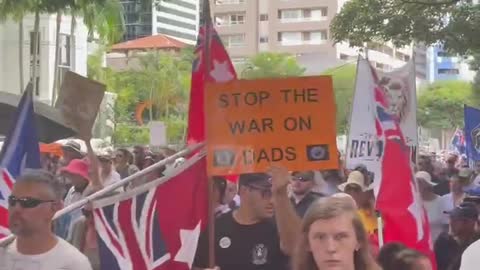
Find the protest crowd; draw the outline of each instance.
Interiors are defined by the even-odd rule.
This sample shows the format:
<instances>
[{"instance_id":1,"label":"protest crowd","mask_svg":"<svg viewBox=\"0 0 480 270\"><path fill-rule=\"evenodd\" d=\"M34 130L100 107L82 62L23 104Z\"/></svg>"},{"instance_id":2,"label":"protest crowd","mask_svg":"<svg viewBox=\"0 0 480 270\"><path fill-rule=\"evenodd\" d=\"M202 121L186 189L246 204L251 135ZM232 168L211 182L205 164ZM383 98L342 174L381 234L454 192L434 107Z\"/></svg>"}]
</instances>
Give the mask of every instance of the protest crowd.
<instances>
[{"instance_id":1,"label":"protest crowd","mask_svg":"<svg viewBox=\"0 0 480 270\"><path fill-rule=\"evenodd\" d=\"M362 164L353 170L347 170L341 165L339 170L289 172L281 167L275 167L267 174L262 173L242 174L236 183L218 176L212 178L214 185L213 200L215 204L215 250L216 262L220 269L387 269L392 270L433 269L427 256L398 242L388 243L379 248L377 214L375 210L375 197L369 185L373 180L371 175ZM82 153L78 143L70 141L63 147L63 157L54 157L49 154L42 154L42 169L30 170L20 176L8 200L10 215L10 230L18 236L0 255L0 269L91 269L109 269L100 267L100 256L90 203L51 223L53 212L63 205L67 206L101 189L152 165L166 157L165 153L153 153L143 146L136 146L131 149L120 148L113 152L94 153L87 138L87 153ZM441 156L431 153L419 155L415 176L429 220L434 250L438 269L459 269L465 249L473 243L470 253L477 254L480 236L480 165L471 170L458 154L451 153ZM115 190L113 194L119 194L159 178L185 160L180 159L133 181L128 185ZM208 237L203 233L200 237L192 269L208 269ZM26 263L19 268L12 268L7 262ZM43 268L35 268L34 263L45 262ZM69 268L57 268L66 264Z\"/></svg>"},{"instance_id":2,"label":"protest crowd","mask_svg":"<svg viewBox=\"0 0 480 270\"><path fill-rule=\"evenodd\" d=\"M336 145L335 104L331 78L326 76L255 80L237 80L231 63L215 31L206 21L199 31L198 53L203 55L194 62L186 147L179 151L151 149L144 145L97 151L92 146L91 125L72 120L77 133L56 151L41 149L35 130L32 90L26 90L0 154L0 270L214 270L480 270L480 163L467 158L465 151L470 142L454 145L451 151L431 152L415 148L418 144L416 120L412 121L414 128L407 128L417 103L407 98L392 99L392 91L415 91L415 87L408 88L410 72L379 76L368 61L360 56L357 65L357 81L346 153L341 153ZM243 118L247 120L233 124L227 121ZM66 118L83 115L70 111ZM83 152L79 140L86 144Z\"/></svg>"}]
</instances>

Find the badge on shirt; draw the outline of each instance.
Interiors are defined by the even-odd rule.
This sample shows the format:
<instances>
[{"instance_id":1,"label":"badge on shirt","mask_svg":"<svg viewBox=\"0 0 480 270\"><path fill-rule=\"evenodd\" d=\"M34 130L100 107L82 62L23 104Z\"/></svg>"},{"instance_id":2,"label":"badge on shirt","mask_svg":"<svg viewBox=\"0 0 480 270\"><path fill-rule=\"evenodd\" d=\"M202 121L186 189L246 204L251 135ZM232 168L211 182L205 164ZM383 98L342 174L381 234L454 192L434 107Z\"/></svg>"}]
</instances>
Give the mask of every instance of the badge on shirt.
<instances>
[{"instance_id":1,"label":"badge on shirt","mask_svg":"<svg viewBox=\"0 0 480 270\"><path fill-rule=\"evenodd\" d=\"M252 251L252 263L256 265L263 265L267 263L268 248L263 244L257 244Z\"/></svg>"},{"instance_id":2,"label":"badge on shirt","mask_svg":"<svg viewBox=\"0 0 480 270\"><path fill-rule=\"evenodd\" d=\"M219 242L219 246L224 249L229 248L231 245L231 239L228 237L224 237L222 238L221 238Z\"/></svg>"}]
</instances>

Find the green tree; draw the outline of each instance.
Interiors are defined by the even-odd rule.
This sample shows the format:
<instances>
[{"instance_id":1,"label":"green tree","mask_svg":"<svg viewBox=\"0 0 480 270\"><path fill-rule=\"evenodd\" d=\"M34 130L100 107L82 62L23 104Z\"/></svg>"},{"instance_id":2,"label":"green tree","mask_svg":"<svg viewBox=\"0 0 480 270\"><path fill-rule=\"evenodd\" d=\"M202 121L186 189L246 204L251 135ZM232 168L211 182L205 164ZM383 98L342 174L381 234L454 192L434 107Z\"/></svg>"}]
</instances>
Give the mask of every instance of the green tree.
<instances>
[{"instance_id":1,"label":"green tree","mask_svg":"<svg viewBox=\"0 0 480 270\"><path fill-rule=\"evenodd\" d=\"M474 106L479 105L472 102L472 88L470 83L462 81L441 81L429 85L425 88L420 90L420 93L418 99L418 106L417 117L419 125L427 128L450 129L454 128L458 126L463 126L463 105L466 104Z\"/></svg>"},{"instance_id":2,"label":"green tree","mask_svg":"<svg viewBox=\"0 0 480 270\"><path fill-rule=\"evenodd\" d=\"M339 14L337 14L330 27L334 42L348 41L350 45L362 47L368 42L384 42L391 41L398 47L409 45L413 42L429 45L440 43L447 49L461 55L470 54L480 50L480 4L470 4L471 1L455 0L438 1L430 0L352 0L345 3Z\"/></svg>"},{"instance_id":3,"label":"green tree","mask_svg":"<svg viewBox=\"0 0 480 270\"><path fill-rule=\"evenodd\" d=\"M322 75L331 75L333 80L333 86L335 95L337 112L336 113L336 118L337 134L344 134L347 132L348 126L350 119L350 114L354 92L356 71L356 64L347 64L342 66L330 69L324 72Z\"/></svg>"},{"instance_id":4,"label":"green tree","mask_svg":"<svg viewBox=\"0 0 480 270\"><path fill-rule=\"evenodd\" d=\"M291 77L302 76L306 70L304 68L300 67L294 55L283 53L278 53L266 52L264 53L260 53L248 59L240 74L240 77L246 79L270 78L281 77Z\"/></svg>"},{"instance_id":5,"label":"green tree","mask_svg":"<svg viewBox=\"0 0 480 270\"><path fill-rule=\"evenodd\" d=\"M116 126L114 138L115 143L139 143L144 136L144 127L139 127L134 118L135 109L139 103L151 100L153 105L149 112L149 119L155 121L159 120L166 123L168 140L172 143L182 143L186 127L191 71L191 62L187 60L192 58L193 51L189 48L178 55L162 52L152 52L138 56L139 69L116 72L101 66L103 52L99 51L88 58L88 76L106 84L108 90L117 94L115 109L115 121ZM130 136L127 131L129 128L134 135Z\"/></svg>"}]
</instances>

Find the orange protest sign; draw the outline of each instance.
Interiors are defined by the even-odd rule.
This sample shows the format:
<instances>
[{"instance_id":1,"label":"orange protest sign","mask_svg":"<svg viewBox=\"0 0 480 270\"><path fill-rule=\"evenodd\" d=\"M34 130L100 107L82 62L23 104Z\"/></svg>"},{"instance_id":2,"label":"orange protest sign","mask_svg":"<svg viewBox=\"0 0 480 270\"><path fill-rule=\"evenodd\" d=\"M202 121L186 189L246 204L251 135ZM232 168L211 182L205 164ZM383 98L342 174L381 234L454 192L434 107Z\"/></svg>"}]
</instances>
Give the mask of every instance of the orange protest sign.
<instances>
[{"instance_id":1,"label":"orange protest sign","mask_svg":"<svg viewBox=\"0 0 480 270\"><path fill-rule=\"evenodd\" d=\"M338 157L336 145L336 130L335 103L333 91L332 80L330 76L316 76L279 79L245 80L238 80L222 84L207 84L205 103L208 161L208 171L210 175L225 175L258 172L265 172L272 163L279 163L291 170L334 169L338 167Z\"/></svg>"}]
</instances>

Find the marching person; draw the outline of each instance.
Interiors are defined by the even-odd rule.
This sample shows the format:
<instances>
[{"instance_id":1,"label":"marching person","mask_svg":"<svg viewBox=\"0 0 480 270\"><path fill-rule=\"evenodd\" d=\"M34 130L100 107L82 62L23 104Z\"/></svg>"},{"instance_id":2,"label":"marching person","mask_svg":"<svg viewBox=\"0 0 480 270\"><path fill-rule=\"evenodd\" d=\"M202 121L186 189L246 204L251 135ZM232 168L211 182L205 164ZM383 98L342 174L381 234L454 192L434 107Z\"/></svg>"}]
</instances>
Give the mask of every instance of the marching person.
<instances>
[{"instance_id":1,"label":"marching person","mask_svg":"<svg viewBox=\"0 0 480 270\"><path fill-rule=\"evenodd\" d=\"M315 184L314 178L315 176L313 171L309 171L301 172L297 171L292 173L292 180L291 184L292 190L291 201L298 215L302 218L310 205L319 198L322 197L322 194L317 193L312 190L314 188Z\"/></svg>"},{"instance_id":2,"label":"marching person","mask_svg":"<svg viewBox=\"0 0 480 270\"><path fill-rule=\"evenodd\" d=\"M86 197L86 194L95 191L100 190L103 186L100 179L100 175L99 162L97 156L95 155L89 139L86 139L85 142L87 146L88 153L88 162L84 159L73 159L67 166L60 169L61 174L67 178L72 185L64 200L65 207ZM76 220L82 216L81 210L75 210L70 213L59 218L56 223L56 234L65 239L69 238L69 233L71 233L71 226Z\"/></svg>"},{"instance_id":3,"label":"marching person","mask_svg":"<svg viewBox=\"0 0 480 270\"><path fill-rule=\"evenodd\" d=\"M478 212L474 204L468 203L462 203L462 204L449 213L450 217L450 224L451 232L449 233L445 232L440 235L435 243L434 247L438 268L438 270L458 270L460 266L460 262L463 251L472 243L480 238L480 236L476 231L476 226L478 219Z\"/></svg>"},{"instance_id":4,"label":"marching person","mask_svg":"<svg viewBox=\"0 0 480 270\"><path fill-rule=\"evenodd\" d=\"M439 196L433 192L433 187L437 184L432 181L431 176L428 172L424 171L418 171L415 175L418 184L420 196L421 196L424 206L428 216L428 220L430 225L431 234L431 238L433 243L441 233L445 230L445 215L444 213L445 209L443 201L440 196Z\"/></svg>"},{"instance_id":5,"label":"marching person","mask_svg":"<svg viewBox=\"0 0 480 270\"><path fill-rule=\"evenodd\" d=\"M300 221L288 197L287 187L292 178L285 168L272 168L270 175L260 173L246 174L240 175L239 184L239 191L241 203L239 208L223 215L215 220L215 251L216 265L222 270L278 270L287 269L288 260L287 256L292 255L300 225ZM208 265L208 234L201 234L194 263L194 269L206 269Z\"/></svg>"},{"instance_id":6,"label":"marching person","mask_svg":"<svg viewBox=\"0 0 480 270\"><path fill-rule=\"evenodd\" d=\"M381 270L370 253L367 234L358 215L354 204L351 200L340 197L327 197L320 199L313 203L303 219L300 236L293 260L293 270L325 270L329 269L350 270Z\"/></svg>"},{"instance_id":7,"label":"marching person","mask_svg":"<svg viewBox=\"0 0 480 270\"><path fill-rule=\"evenodd\" d=\"M139 170L133 163L132 165L133 158L132 154L126 149L124 148L120 148L116 151L115 158L115 164L116 170L120 175L121 179L123 179L139 171Z\"/></svg>"},{"instance_id":8,"label":"marching person","mask_svg":"<svg viewBox=\"0 0 480 270\"><path fill-rule=\"evenodd\" d=\"M52 220L55 213L62 208L60 189L53 176L47 172L42 170L28 170L15 181L12 192L8 199L9 211L9 223L11 232L16 236L15 240L0 248L0 269L5 270L14 270L18 269L33 270L92 270L91 266L87 258L75 248L59 237L55 236L52 232Z\"/></svg>"}]
</instances>

